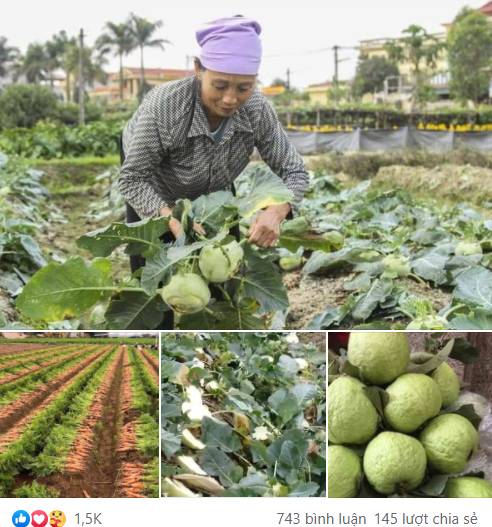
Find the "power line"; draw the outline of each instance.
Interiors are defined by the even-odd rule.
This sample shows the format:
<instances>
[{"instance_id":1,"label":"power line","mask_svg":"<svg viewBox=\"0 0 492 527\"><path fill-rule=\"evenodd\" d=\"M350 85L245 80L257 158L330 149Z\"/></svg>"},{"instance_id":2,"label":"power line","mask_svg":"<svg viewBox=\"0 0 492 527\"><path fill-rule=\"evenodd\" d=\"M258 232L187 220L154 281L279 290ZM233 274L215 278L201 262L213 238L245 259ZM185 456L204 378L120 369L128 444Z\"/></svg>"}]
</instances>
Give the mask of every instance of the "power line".
<instances>
[{"instance_id":1,"label":"power line","mask_svg":"<svg viewBox=\"0 0 492 527\"><path fill-rule=\"evenodd\" d=\"M275 54L263 55L262 58L278 58L282 57L301 56L320 53L334 50L332 45L331 47L322 48L311 50L307 50L298 52L294 52ZM360 46L338 46L338 49L351 49L356 50L360 49Z\"/></svg>"}]
</instances>

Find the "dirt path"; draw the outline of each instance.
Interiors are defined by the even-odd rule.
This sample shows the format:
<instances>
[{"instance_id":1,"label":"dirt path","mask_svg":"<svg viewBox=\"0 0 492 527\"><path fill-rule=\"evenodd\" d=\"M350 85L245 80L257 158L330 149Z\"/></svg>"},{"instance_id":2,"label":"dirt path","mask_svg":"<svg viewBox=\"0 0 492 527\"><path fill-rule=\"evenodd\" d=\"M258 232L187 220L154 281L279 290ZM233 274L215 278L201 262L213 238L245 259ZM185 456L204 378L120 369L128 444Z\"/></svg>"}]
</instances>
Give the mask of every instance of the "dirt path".
<instances>
[{"instance_id":1,"label":"dirt path","mask_svg":"<svg viewBox=\"0 0 492 527\"><path fill-rule=\"evenodd\" d=\"M17 429L22 430L42 408L46 407L47 401L52 399L53 395L57 395L65 387L67 383L100 357L109 350L107 346L100 352L96 353L68 370L61 373L59 376L43 386L38 388L35 392L30 392L23 395L13 402L0 409L0 446L6 433L12 433L12 428L15 424Z\"/></svg>"},{"instance_id":2,"label":"dirt path","mask_svg":"<svg viewBox=\"0 0 492 527\"><path fill-rule=\"evenodd\" d=\"M48 165L39 167L47 173L46 182L51 193L51 200L54 206L59 208L66 221L53 222L46 231L40 234L38 241L43 249L68 257L78 255L88 258L92 258L91 253L78 247L76 242L79 237L87 233L106 226L113 221L122 221L124 218L107 218L99 219L89 215L89 211L95 203L99 203L103 201L108 190L108 183L95 183L94 178L109 168L108 166L79 167L73 166L57 167ZM117 276L128 277L129 271L128 256L118 249L112 253L113 271ZM72 181L68 186L66 181Z\"/></svg>"},{"instance_id":3,"label":"dirt path","mask_svg":"<svg viewBox=\"0 0 492 527\"><path fill-rule=\"evenodd\" d=\"M50 478L49 483L56 486L61 492L61 497L115 497L115 483L118 471L116 449L118 438L120 422L120 402L123 378L124 351L119 351L109 368L92 404L89 414L80 427L77 439L68 457L63 474Z\"/></svg>"},{"instance_id":4,"label":"dirt path","mask_svg":"<svg viewBox=\"0 0 492 527\"><path fill-rule=\"evenodd\" d=\"M48 385L46 385L44 390L33 393L25 394L29 397L22 398L4 409L4 414L0 420L0 453L6 449L10 444L20 437L25 429L35 417L39 413L46 408L58 397L60 393L77 380L78 377L83 374L84 370L109 351L107 349L95 354L76 366Z\"/></svg>"},{"instance_id":5,"label":"dirt path","mask_svg":"<svg viewBox=\"0 0 492 527\"><path fill-rule=\"evenodd\" d=\"M153 357L149 356L147 352L142 350L141 355L144 359L144 361L143 359L144 366L149 373L156 384L158 384L159 378L159 366L153 361Z\"/></svg>"}]
</instances>

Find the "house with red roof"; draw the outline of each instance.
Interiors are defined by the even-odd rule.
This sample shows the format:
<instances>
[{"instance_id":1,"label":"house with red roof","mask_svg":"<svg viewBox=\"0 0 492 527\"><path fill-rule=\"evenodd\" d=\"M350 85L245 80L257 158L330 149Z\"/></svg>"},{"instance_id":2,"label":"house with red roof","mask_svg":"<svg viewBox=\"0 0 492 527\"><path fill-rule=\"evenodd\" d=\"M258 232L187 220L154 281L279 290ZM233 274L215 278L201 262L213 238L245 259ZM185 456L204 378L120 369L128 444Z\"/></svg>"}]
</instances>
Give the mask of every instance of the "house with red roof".
<instances>
[{"instance_id":1,"label":"house with red roof","mask_svg":"<svg viewBox=\"0 0 492 527\"><path fill-rule=\"evenodd\" d=\"M151 68L144 68L144 75L146 86L153 87L171 81L190 76L193 74L193 70L179 69ZM92 100L104 100L109 102L119 100L119 72L108 74L108 80L106 85L98 85L88 92ZM137 100L139 95L141 71L140 68L123 67L123 100Z\"/></svg>"}]
</instances>

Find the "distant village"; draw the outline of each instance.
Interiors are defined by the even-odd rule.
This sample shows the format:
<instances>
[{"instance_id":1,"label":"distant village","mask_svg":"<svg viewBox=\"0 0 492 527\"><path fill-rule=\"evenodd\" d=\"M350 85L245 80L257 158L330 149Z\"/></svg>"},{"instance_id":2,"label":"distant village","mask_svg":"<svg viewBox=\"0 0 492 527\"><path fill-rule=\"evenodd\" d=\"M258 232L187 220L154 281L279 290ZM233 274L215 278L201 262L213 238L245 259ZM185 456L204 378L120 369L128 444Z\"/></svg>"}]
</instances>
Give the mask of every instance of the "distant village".
<instances>
[{"instance_id":1,"label":"distant village","mask_svg":"<svg viewBox=\"0 0 492 527\"><path fill-rule=\"evenodd\" d=\"M155 38L161 22L150 22L132 14L127 22L120 24L107 23L103 34L97 40L93 47L84 47L83 56L76 52L81 40L70 36L62 31L46 44L31 44L23 56L11 42L0 36L0 90L12 84L32 83L51 87L61 101L70 102L77 100L77 88L80 83L80 64L84 73L84 90L89 100L106 104L137 101L143 90L147 91L152 87L191 75L192 69L150 68L143 66L144 49L148 47L161 47L163 51L169 41ZM311 85L302 90L295 90L290 85L290 79L275 79L270 86L262 85L260 77L259 88L267 96L277 100L290 91L295 91L297 96L291 100L318 106L329 105L334 99L338 101L354 96L354 82L361 84L358 100L364 103L399 103L403 106L410 100L415 87L415 66L408 54L391 52L402 48L401 44L412 35L406 35L386 37L360 41L356 47L359 53L359 61L372 61L382 67L388 62L394 65L380 79L379 85L364 85L357 77L350 79L339 79L337 74L331 79ZM423 60L418 75L425 75L427 89L431 91L434 101L447 101L450 97L450 76L447 49L445 45L452 22L443 24L443 32L431 34L422 33L413 36L423 36L437 48L433 60ZM128 53L140 47L142 59L140 66L132 67L125 64ZM106 72L105 65L109 56L119 56L121 67L118 72ZM492 21L492 0L477 11ZM338 51L334 47L336 61Z\"/></svg>"}]
</instances>

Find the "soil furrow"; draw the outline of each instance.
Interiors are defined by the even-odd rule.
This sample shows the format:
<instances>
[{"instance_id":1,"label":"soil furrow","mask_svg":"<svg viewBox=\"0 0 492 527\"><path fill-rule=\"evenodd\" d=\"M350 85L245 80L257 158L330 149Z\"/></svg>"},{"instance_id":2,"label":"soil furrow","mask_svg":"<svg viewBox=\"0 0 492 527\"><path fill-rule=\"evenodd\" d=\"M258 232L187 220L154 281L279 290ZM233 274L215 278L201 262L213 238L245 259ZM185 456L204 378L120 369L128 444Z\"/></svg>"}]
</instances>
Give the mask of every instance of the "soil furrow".
<instances>
[{"instance_id":1,"label":"soil furrow","mask_svg":"<svg viewBox=\"0 0 492 527\"><path fill-rule=\"evenodd\" d=\"M103 381L100 386L98 391L95 396L87 417L81 425L78 431L76 440L67 458L64 470L65 473L74 474L83 474L90 458L94 453L94 447L97 432L96 427L104 425L102 420L105 408L107 407L114 385L117 380L118 370L121 370L123 362L123 352L120 351L109 368Z\"/></svg>"},{"instance_id":2,"label":"soil furrow","mask_svg":"<svg viewBox=\"0 0 492 527\"><path fill-rule=\"evenodd\" d=\"M155 370L153 364L148 361L147 357L142 353L143 358L144 356L143 365L144 367L154 381L156 385L158 385L159 377L158 368L157 371Z\"/></svg>"},{"instance_id":3,"label":"soil furrow","mask_svg":"<svg viewBox=\"0 0 492 527\"><path fill-rule=\"evenodd\" d=\"M16 359L9 359L9 362L4 363L3 360L0 364L0 372L5 370L16 366L20 366L29 362L33 362L36 360L42 360L46 356L53 354L61 355L70 353L72 350L81 349L83 346L70 346L62 349L62 351L56 351L52 349L40 350L36 352L31 352L21 357L16 357ZM85 346L84 348L87 350L95 347L91 346Z\"/></svg>"},{"instance_id":4,"label":"soil furrow","mask_svg":"<svg viewBox=\"0 0 492 527\"><path fill-rule=\"evenodd\" d=\"M145 497L144 493L144 485L142 481L144 473L144 465L139 459L136 449L136 421L138 417L138 413L132 408L132 394L131 383L132 373L128 353L126 350L125 355L125 362L123 376L124 381L122 387L121 402L122 426L119 439L117 451L119 463L119 467L118 476L116 484L116 496L121 497Z\"/></svg>"},{"instance_id":5,"label":"soil furrow","mask_svg":"<svg viewBox=\"0 0 492 527\"><path fill-rule=\"evenodd\" d=\"M67 356L59 357L41 365L35 365L19 373L10 374L0 379L0 385L4 385L16 381L33 373L35 373L55 365L65 360L69 360L78 356L85 354L87 350L77 351Z\"/></svg>"},{"instance_id":6,"label":"soil furrow","mask_svg":"<svg viewBox=\"0 0 492 527\"><path fill-rule=\"evenodd\" d=\"M138 346L136 351L141 351L142 356L146 359L147 363L151 365L152 368L158 376L159 373L159 368L158 359L156 358L152 355L144 348L140 346Z\"/></svg>"},{"instance_id":7,"label":"soil furrow","mask_svg":"<svg viewBox=\"0 0 492 527\"><path fill-rule=\"evenodd\" d=\"M12 343L7 344L0 344L0 355L9 354L16 352L20 353L25 352L33 351L41 349L46 348L47 345L42 343L36 344ZM63 344L53 344L53 346L60 346Z\"/></svg>"},{"instance_id":8,"label":"soil furrow","mask_svg":"<svg viewBox=\"0 0 492 527\"><path fill-rule=\"evenodd\" d=\"M86 497L115 497L115 484L118 472L117 455L116 450L121 419L120 414L122 386L124 379L124 368L126 352L121 347L116 360L111 367L105 380L107 384L104 394L100 397L99 405L93 409L99 414L99 418L93 421L81 435L93 435L88 440L83 442L79 445L82 450L79 457L75 451L65 469L71 476L69 480L61 475L56 477L57 488L61 489L61 497L71 497L75 496Z\"/></svg>"},{"instance_id":9,"label":"soil furrow","mask_svg":"<svg viewBox=\"0 0 492 527\"><path fill-rule=\"evenodd\" d=\"M68 370L60 374L59 377L41 387L35 392L26 393L18 399L0 410L0 442L3 442L4 434L12 432L11 427L22 430L35 414L39 411L40 407L45 407L46 397L51 397L52 392L58 392L63 389L63 385L72 378L78 374L103 354L109 350L107 345L101 352L96 353Z\"/></svg>"}]
</instances>

